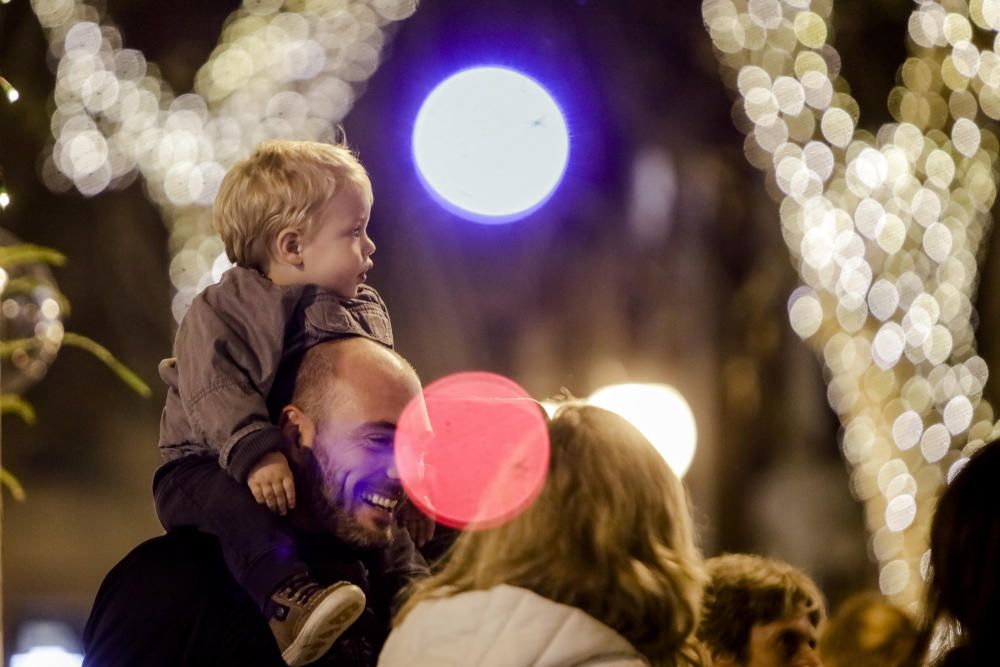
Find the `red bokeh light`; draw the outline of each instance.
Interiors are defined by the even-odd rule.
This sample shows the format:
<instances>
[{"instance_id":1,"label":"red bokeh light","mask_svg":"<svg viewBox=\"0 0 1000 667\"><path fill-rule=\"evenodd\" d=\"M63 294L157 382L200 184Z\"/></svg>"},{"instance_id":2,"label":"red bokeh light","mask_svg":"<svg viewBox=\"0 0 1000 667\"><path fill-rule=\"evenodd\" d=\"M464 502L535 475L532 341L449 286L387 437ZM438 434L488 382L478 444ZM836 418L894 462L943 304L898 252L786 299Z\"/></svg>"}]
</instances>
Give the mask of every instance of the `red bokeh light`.
<instances>
[{"instance_id":1,"label":"red bokeh light","mask_svg":"<svg viewBox=\"0 0 1000 667\"><path fill-rule=\"evenodd\" d=\"M427 386L423 393L423 401L412 400L399 419L395 444L396 465L407 494L422 511L444 525L467 529L489 528L510 520L530 505L540 490L548 470L549 442L544 411L523 388L505 377L485 372L464 372L445 377Z\"/></svg>"}]
</instances>

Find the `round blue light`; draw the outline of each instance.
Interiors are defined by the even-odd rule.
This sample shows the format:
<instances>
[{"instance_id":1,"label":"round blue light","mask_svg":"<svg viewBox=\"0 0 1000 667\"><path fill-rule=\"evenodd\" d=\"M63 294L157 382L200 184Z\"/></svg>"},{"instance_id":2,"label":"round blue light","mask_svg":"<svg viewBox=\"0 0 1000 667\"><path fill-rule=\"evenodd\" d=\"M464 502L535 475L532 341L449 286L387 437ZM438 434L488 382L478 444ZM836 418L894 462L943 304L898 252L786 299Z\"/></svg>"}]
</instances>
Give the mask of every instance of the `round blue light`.
<instances>
[{"instance_id":1,"label":"round blue light","mask_svg":"<svg viewBox=\"0 0 1000 667\"><path fill-rule=\"evenodd\" d=\"M563 114L549 93L533 79L510 69L498 67L477 67L456 73L438 85L428 96L417 115L413 133L413 152L419 175L430 193L447 209L464 218L480 223L506 223L525 217L543 205L556 189L565 171L569 150L568 132Z\"/></svg>"}]
</instances>

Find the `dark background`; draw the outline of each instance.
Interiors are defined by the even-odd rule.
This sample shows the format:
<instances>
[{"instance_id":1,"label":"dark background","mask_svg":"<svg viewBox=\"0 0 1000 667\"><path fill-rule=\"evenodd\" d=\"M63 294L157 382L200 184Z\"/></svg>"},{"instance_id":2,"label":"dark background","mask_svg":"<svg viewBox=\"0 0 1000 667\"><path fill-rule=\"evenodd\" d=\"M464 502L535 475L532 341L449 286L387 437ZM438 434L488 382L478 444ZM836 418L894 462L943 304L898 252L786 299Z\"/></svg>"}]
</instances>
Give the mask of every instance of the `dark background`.
<instances>
[{"instance_id":1,"label":"dark background","mask_svg":"<svg viewBox=\"0 0 1000 667\"><path fill-rule=\"evenodd\" d=\"M761 174L747 165L730 114L733 98L723 85L696 0L425 0L414 16L400 24L380 67L344 122L347 137L371 172L376 195L371 232L378 246L372 279L392 311L398 347L427 383L450 372L479 368L509 375L541 399L565 387L581 397L610 382L667 382L685 394L698 422L699 446L688 481L706 554L750 550L783 557L815 574L832 602L876 583L859 505L851 498L818 360L788 327L786 300L797 284ZM9 415L3 419L3 464L22 480L29 496L23 504L4 498L3 547L4 635L9 652L21 623L34 618L58 618L80 628L102 576L135 543L160 531L149 496L163 393L155 366L169 351L173 333L166 228L139 184L92 198L48 192L37 175L48 131L53 83L43 34L26 0L0 6L0 72L18 86L22 98L15 106L0 102L0 159L14 203L0 215L0 225L25 240L59 249L70 259L54 276L74 307L65 328L98 339L154 388L152 399L140 399L88 354L64 348L44 379L25 394L39 414L32 427ZM567 116L571 134L570 164L562 185L546 206L522 222L497 228L464 222L435 205L418 183L409 148L413 118L423 97L447 74L473 64L502 64L527 72L550 88ZM235 2L112 0L105 7L123 31L126 47L141 49L178 93L190 91L195 71L215 46L223 19L238 6ZM835 4L836 43L867 129L889 120L885 100L904 57L909 0L843 0ZM674 174L662 188L671 214L641 234L629 221L633 166L641 154L664 158ZM997 299L985 288L979 299L981 352L993 364L999 352L989 333L1000 314ZM993 283L995 251L986 257L982 286Z\"/></svg>"}]
</instances>

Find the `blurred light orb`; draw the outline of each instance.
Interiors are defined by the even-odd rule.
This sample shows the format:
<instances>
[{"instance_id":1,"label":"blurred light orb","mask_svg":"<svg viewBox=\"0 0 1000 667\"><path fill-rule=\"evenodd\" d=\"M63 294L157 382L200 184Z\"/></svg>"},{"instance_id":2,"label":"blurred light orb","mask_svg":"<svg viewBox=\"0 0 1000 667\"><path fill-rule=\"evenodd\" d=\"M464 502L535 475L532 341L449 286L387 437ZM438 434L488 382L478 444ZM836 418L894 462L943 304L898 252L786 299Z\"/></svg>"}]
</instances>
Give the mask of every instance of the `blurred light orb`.
<instances>
[{"instance_id":1,"label":"blurred light orb","mask_svg":"<svg viewBox=\"0 0 1000 667\"><path fill-rule=\"evenodd\" d=\"M436 200L448 210L465 219L486 224L509 223L520 219L539 209L552 195L562 179L569 157L569 137L565 118L551 95L536 81L511 69L489 66L466 69L447 78L430 93L419 110L414 126L412 143L414 158L421 181Z\"/></svg>"},{"instance_id":2,"label":"blurred light orb","mask_svg":"<svg viewBox=\"0 0 1000 667\"><path fill-rule=\"evenodd\" d=\"M596 390L587 400L590 404L618 414L634 425L654 446L678 477L683 477L690 465L696 449L697 431L694 416L686 400L678 391L668 385L629 383L609 386Z\"/></svg>"},{"instance_id":3,"label":"blurred light orb","mask_svg":"<svg viewBox=\"0 0 1000 667\"><path fill-rule=\"evenodd\" d=\"M448 526L468 530L491 528L511 520L532 503L540 491L547 475L550 449L545 416L539 406L524 389L508 378L485 372L462 372L441 378L424 388L422 398L412 399L399 418L394 443L394 456L399 476L407 495L421 511Z\"/></svg>"},{"instance_id":4,"label":"blurred light orb","mask_svg":"<svg viewBox=\"0 0 1000 667\"><path fill-rule=\"evenodd\" d=\"M25 653L18 653L11 656L11 667L80 667L83 663L83 655L70 652L59 646L35 646Z\"/></svg>"}]
</instances>

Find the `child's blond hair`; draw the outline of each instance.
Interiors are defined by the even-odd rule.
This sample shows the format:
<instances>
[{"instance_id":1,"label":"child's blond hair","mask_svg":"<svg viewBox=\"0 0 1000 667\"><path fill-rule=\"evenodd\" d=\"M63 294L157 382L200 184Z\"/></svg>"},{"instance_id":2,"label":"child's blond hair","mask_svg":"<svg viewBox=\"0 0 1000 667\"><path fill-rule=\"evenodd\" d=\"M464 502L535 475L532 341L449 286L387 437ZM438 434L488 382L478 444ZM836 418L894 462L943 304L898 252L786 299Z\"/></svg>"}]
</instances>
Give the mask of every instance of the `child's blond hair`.
<instances>
[{"instance_id":1,"label":"child's blond hair","mask_svg":"<svg viewBox=\"0 0 1000 667\"><path fill-rule=\"evenodd\" d=\"M346 182L357 187L372 201L372 191L368 174L353 152L345 146L306 141L270 140L262 143L247 157L232 166L222 181L213 208L213 226L224 242L228 258L237 265L266 271L272 255L272 246L279 233L288 227L299 231L308 239L312 234L318 211L328 204Z\"/></svg>"},{"instance_id":2,"label":"child's blond hair","mask_svg":"<svg viewBox=\"0 0 1000 667\"><path fill-rule=\"evenodd\" d=\"M419 602L507 584L525 588L554 601L580 609L623 635L656 667L699 664L700 653L693 637L699 621L702 588L706 581L683 486L651 444L625 419L599 408L572 403L561 408L549 426L551 453L549 475L537 500L520 515L500 527L461 534L439 573L414 584L394 623L398 625Z\"/></svg>"}]
</instances>

